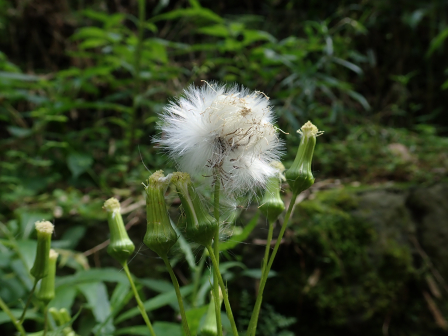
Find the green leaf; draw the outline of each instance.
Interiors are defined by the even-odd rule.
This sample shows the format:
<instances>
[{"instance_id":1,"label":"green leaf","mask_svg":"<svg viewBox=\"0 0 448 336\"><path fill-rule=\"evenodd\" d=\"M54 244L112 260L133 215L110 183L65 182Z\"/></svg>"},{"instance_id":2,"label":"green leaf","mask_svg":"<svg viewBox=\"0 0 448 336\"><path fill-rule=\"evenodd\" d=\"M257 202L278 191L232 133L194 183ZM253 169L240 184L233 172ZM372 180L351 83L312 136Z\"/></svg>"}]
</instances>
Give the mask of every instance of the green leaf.
<instances>
[{"instance_id":1,"label":"green leaf","mask_svg":"<svg viewBox=\"0 0 448 336\"><path fill-rule=\"evenodd\" d=\"M260 215L261 214L257 213L250 222L246 225L241 233L232 237L228 240L224 242L219 244L219 247L220 251L224 251L233 248L241 242L245 241L249 235L253 230L257 224Z\"/></svg>"},{"instance_id":2,"label":"green leaf","mask_svg":"<svg viewBox=\"0 0 448 336\"><path fill-rule=\"evenodd\" d=\"M143 285L149 288L154 291L161 293L171 291L175 288L173 286L170 282L162 280L154 279L138 279L137 281Z\"/></svg>"},{"instance_id":3,"label":"green leaf","mask_svg":"<svg viewBox=\"0 0 448 336\"><path fill-rule=\"evenodd\" d=\"M75 286L69 285L65 285L67 286L60 286L55 289L55 298L49 303L49 307L53 307L58 309L65 308L69 311L70 311L76 296L77 292L77 290Z\"/></svg>"},{"instance_id":4,"label":"green leaf","mask_svg":"<svg viewBox=\"0 0 448 336\"><path fill-rule=\"evenodd\" d=\"M33 130L32 129L16 127L17 126L7 126L6 128L12 136L19 138L23 138L28 136L32 134L33 132Z\"/></svg>"},{"instance_id":5,"label":"green leaf","mask_svg":"<svg viewBox=\"0 0 448 336\"><path fill-rule=\"evenodd\" d=\"M94 283L86 283L78 285L77 287L84 295L94 316L96 321L102 324L100 335L104 333L104 335L108 335L115 329L110 318L111 314L111 310L106 287L104 283L100 282L96 282Z\"/></svg>"},{"instance_id":6,"label":"green leaf","mask_svg":"<svg viewBox=\"0 0 448 336\"><path fill-rule=\"evenodd\" d=\"M151 311L167 305L173 302L177 301L176 293L175 293L174 288L172 291L160 294L155 297L144 302L144 306L146 311ZM117 324L129 319L140 314L138 307L135 307L122 314L115 319L115 323ZM180 291L184 297L192 292L193 288L193 285L189 285L181 288Z\"/></svg>"},{"instance_id":7,"label":"green leaf","mask_svg":"<svg viewBox=\"0 0 448 336\"><path fill-rule=\"evenodd\" d=\"M41 314L39 314L31 310L27 310L25 317L25 320L31 320L42 321L42 319ZM0 325L11 321L9 317L5 312L1 311L0 314ZM10 309L11 313L18 319L19 319L21 315L23 310L21 309Z\"/></svg>"},{"instance_id":8,"label":"green leaf","mask_svg":"<svg viewBox=\"0 0 448 336\"><path fill-rule=\"evenodd\" d=\"M56 278L56 285L57 287L65 285L76 285L82 283L94 282L103 281L125 283L129 282L125 274L113 268L103 268L101 269L92 269L80 271L73 275L61 277Z\"/></svg>"},{"instance_id":9,"label":"green leaf","mask_svg":"<svg viewBox=\"0 0 448 336\"><path fill-rule=\"evenodd\" d=\"M257 279L261 279L262 271L261 269L247 269L242 272L242 275ZM273 277L277 275L277 272L270 270L268 277L269 278Z\"/></svg>"},{"instance_id":10,"label":"green leaf","mask_svg":"<svg viewBox=\"0 0 448 336\"><path fill-rule=\"evenodd\" d=\"M196 265L193 253L191 247L191 246L185 239L175 224L171 221L172 226L176 232L179 238L178 239L178 243L180 248L184 254L189 266L192 270L196 270Z\"/></svg>"},{"instance_id":11,"label":"green leaf","mask_svg":"<svg viewBox=\"0 0 448 336\"><path fill-rule=\"evenodd\" d=\"M366 111L370 110L371 108L368 102L365 98L365 97L358 93L354 91L350 90L346 92L350 95L348 96L350 96L357 101L363 106Z\"/></svg>"},{"instance_id":12,"label":"green leaf","mask_svg":"<svg viewBox=\"0 0 448 336\"><path fill-rule=\"evenodd\" d=\"M434 52L435 50L439 49L442 44L447 37L448 39L448 27L444 29L435 37L434 37L430 44L430 46L426 54L427 57L431 56Z\"/></svg>"},{"instance_id":13,"label":"green leaf","mask_svg":"<svg viewBox=\"0 0 448 336\"><path fill-rule=\"evenodd\" d=\"M155 322L153 326L156 335L167 336L182 336L182 327L178 324L167 322ZM126 327L118 330L113 334L116 336L122 335L127 336L145 336L149 335L148 326L133 326L131 327Z\"/></svg>"},{"instance_id":14,"label":"green leaf","mask_svg":"<svg viewBox=\"0 0 448 336\"><path fill-rule=\"evenodd\" d=\"M88 154L82 153L78 153L72 152L74 153L69 154L67 158L67 164L74 178L76 178L89 169L93 163L93 157Z\"/></svg>"},{"instance_id":15,"label":"green leaf","mask_svg":"<svg viewBox=\"0 0 448 336\"><path fill-rule=\"evenodd\" d=\"M204 305L204 306L192 309L186 311L186 315L188 323L192 336L198 335L197 334L201 319L206 313L208 308L208 305Z\"/></svg>"}]
</instances>

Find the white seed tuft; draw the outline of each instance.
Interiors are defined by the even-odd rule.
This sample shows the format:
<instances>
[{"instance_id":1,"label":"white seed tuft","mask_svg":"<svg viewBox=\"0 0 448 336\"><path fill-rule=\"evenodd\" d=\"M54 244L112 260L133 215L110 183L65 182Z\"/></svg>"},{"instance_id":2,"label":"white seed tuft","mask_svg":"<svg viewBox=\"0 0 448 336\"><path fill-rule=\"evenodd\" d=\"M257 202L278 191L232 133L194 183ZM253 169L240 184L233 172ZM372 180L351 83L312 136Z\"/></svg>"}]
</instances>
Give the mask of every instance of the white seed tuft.
<instances>
[{"instance_id":1,"label":"white seed tuft","mask_svg":"<svg viewBox=\"0 0 448 336\"><path fill-rule=\"evenodd\" d=\"M263 187L268 178L276 174L277 170L269 164L279 159L282 142L277 135L277 128L273 125L274 119L271 105L267 96L260 92L252 92L247 89L236 86L228 88L224 85L208 84L201 87L191 86L185 90L184 96L170 103L161 115L161 126L162 134L161 138L156 140L170 155L173 160L178 164L180 170L187 172L194 176L201 175L213 178L214 170L219 172L220 182L228 194L240 194L248 192L253 192L256 187Z\"/></svg>"}]
</instances>

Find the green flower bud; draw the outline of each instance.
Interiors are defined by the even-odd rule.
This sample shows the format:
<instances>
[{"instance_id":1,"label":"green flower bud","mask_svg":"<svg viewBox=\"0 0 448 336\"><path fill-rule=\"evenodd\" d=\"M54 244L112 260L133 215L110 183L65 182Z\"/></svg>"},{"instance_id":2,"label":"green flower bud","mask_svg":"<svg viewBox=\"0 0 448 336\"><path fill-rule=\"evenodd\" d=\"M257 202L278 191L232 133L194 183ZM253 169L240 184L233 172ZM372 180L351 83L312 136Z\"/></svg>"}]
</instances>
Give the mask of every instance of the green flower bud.
<instances>
[{"instance_id":1,"label":"green flower bud","mask_svg":"<svg viewBox=\"0 0 448 336\"><path fill-rule=\"evenodd\" d=\"M211 245L212 240L218 228L218 223L214 217L210 215L202 202L191 181L190 175L187 173L178 172L173 173L172 182L176 187L186 215L186 221L185 236L192 241L205 246Z\"/></svg>"},{"instance_id":2,"label":"green flower bud","mask_svg":"<svg viewBox=\"0 0 448 336\"><path fill-rule=\"evenodd\" d=\"M296 157L291 167L285 172L286 179L293 192L297 194L307 189L314 184L314 178L311 169L311 165L314 149L316 142L316 137L322 134L323 132L318 131L317 127L309 121L303 125L301 129L297 131L302 137Z\"/></svg>"},{"instance_id":3,"label":"green flower bud","mask_svg":"<svg viewBox=\"0 0 448 336\"><path fill-rule=\"evenodd\" d=\"M135 249L134 243L130 240L124 225L122 217L120 211L120 204L118 200L114 198L109 198L104 204L104 208L107 212L108 222L110 233L110 243L107 249L108 253L121 264L125 263L128 259L133 253Z\"/></svg>"},{"instance_id":4,"label":"green flower bud","mask_svg":"<svg viewBox=\"0 0 448 336\"><path fill-rule=\"evenodd\" d=\"M59 254L52 249L50 249L49 256L48 271L48 275L44 277L41 281L39 290L35 296L40 300L46 305L55 297L55 285L56 263Z\"/></svg>"},{"instance_id":5,"label":"green flower bud","mask_svg":"<svg viewBox=\"0 0 448 336\"><path fill-rule=\"evenodd\" d=\"M35 223L35 227L37 232L37 242L36 255L35 259L34 264L30 271L31 275L38 281L48 275L49 256L51 241L51 237L53 233L54 229L54 225L47 221L39 221Z\"/></svg>"},{"instance_id":6,"label":"green flower bud","mask_svg":"<svg viewBox=\"0 0 448 336\"><path fill-rule=\"evenodd\" d=\"M218 334L218 330L216 318L215 305L215 300L213 295L211 295L211 299L208 308L206 316L205 321L200 331L200 335L203 336L217 336ZM219 307L221 307L223 299L221 288L219 288Z\"/></svg>"},{"instance_id":7,"label":"green flower bud","mask_svg":"<svg viewBox=\"0 0 448 336\"><path fill-rule=\"evenodd\" d=\"M264 196L261 202L260 210L268 219L272 224L285 209L284 203L280 195L281 181L286 179L282 174L285 169L282 163L275 161L271 165L275 167L278 171L278 175L268 179Z\"/></svg>"},{"instance_id":8,"label":"green flower bud","mask_svg":"<svg viewBox=\"0 0 448 336\"><path fill-rule=\"evenodd\" d=\"M163 175L163 171L159 170L150 176L145 187L146 194L147 224L147 230L143 240L144 244L163 258L167 256L167 254L171 248L176 242L178 238L176 233L171 225L165 201L164 194L171 181L171 175L165 176Z\"/></svg>"}]
</instances>

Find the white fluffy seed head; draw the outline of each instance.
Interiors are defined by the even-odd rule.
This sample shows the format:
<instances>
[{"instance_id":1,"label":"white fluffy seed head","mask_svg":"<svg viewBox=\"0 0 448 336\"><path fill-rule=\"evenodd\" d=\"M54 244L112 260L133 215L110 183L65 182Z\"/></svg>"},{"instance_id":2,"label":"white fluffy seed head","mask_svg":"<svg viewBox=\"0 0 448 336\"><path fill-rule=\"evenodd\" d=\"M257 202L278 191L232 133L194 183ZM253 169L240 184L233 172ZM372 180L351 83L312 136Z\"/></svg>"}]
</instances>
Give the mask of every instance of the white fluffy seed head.
<instances>
[{"instance_id":1,"label":"white fluffy seed head","mask_svg":"<svg viewBox=\"0 0 448 336\"><path fill-rule=\"evenodd\" d=\"M212 177L214 170L218 170L225 191L229 194L240 194L253 191L256 187L263 187L269 177L275 175L277 170L269 164L273 161L278 160L282 143L277 134L277 129L273 124L274 118L268 97L259 91L252 92L247 89L234 86L228 88L224 85L213 84L199 87L193 85L186 89L183 97L170 103L164 110L161 116L161 123L162 137L156 140L170 155L178 165L180 170L187 172L194 176L200 175Z\"/></svg>"}]
</instances>

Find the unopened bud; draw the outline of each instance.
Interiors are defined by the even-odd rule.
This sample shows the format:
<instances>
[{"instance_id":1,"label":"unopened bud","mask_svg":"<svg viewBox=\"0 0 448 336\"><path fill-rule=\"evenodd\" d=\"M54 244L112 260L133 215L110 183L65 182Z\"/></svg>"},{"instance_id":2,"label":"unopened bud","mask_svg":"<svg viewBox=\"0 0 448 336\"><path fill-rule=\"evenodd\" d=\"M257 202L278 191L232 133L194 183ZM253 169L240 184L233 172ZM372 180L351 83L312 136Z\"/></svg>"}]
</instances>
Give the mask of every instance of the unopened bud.
<instances>
[{"instance_id":1,"label":"unopened bud","mask_svg":"<svg viewBox=\"0 0 448 336\"><path fill-rule=\"evenodd\" d=\"M41 281L40 287L38 293L37 291L36 297L40 300L46 305L55 297L55 285L56 263L59 254L52 249L50 249L49 256L48 275L44 277Z\"/></svg>"},{"instance_id":2,"label":"unopened bud","mask_svg":"<svg viewBox=\"0 0 448 336\"><path fill-rule=\"evenodd\" d=\"M125 227L123 221L120 211L120 204L118 200L114 198L109 198L104 204L104 208L107 212L108 222L110 233L110 243L106 251L115 259L122 264L126 262L133 253L135 249L134 243L130 240Z\"/></svg>"},{"instance_id":3,"label":"unopened bud","mask_svg":"<svg viewBox=\"0 0 448 336\"><path fill-rule=\"evenodd\" d=\"M176 187L186 215L186 221L185 236L192 241L205 246L211 245L213 237L218 229L218 223L215 218L210 215L201 200L193 185L189 174L180 172L173 173L172 182Z\"/></svg>"},{"instance_id":4,"label":"unopened bud","mask_svg":"<svg viewBox=\"0 0 448 336\"><path fill-rule=\"evenodd\" d=\"M171 224L166 205L164 194L171 181L171 175L165 176L163 175L163 171L159 170L150 176L145 186L146 196L147 224L147 230L143 240L144 244L163 258L167 256L167 254L171 248L177 241L178 237Z\"/></svg>"},{"instance_id":5,"label":"unopened bud","mask_svg":"<svg viewBox=\"0 0 448 336\"><path fill-rule=\"evenodd\" d=\"M205 321L201 329L200 335L203 336L217 336L218 334L218 328L216 318L215 303L215 299L212 293L206 316ZM219 288L219 307L221 307L223 299L221 288Z\"/></svg>"},{"instance_id":6,"label":"unopened bud","mask_svg":"<svg viewBox=\"0 0 448 336\"><path fill-rule=\"evenodd\" d=\"M285 168L280 162L275 161L271 165L278 170L278 174L268 179L265 192L259 208L262 213L268 218L269 222L273 223L284 210L285 206L280 194L281 182L285 179L282 174Z\"/></svg>"},{"instance_id":7,"label":"unopened bud","mask_svg":"<svg viewBox=\"0 0 448 336\"><path fill-rule=\"evenodd\" d=\"M317 127L309 121L303 125L301 129L297 131L302 136L296 157L291 167L287 170L285 174L287 181L293 192L297 194L307 189L314 184L314 177L311 170L311 164L316 142L316 137L322 134L323 132L318 131Z\"/></svg>"},{"instance_id":8,"label":"unopened bud","mask_svg":"<svg viewBox=\"0 0 448 336\"><path fill-rule=\"evenodd\" d=\"M51 243L51 237L53 233L54 229L54 225L47 221L39 221L35 223L35 227L37 232L37 243L36 254L34 264L30 271L31 275L37 280L44 278L48 274L49 256L50 249Z\"/></svg>"}]
</instances>

